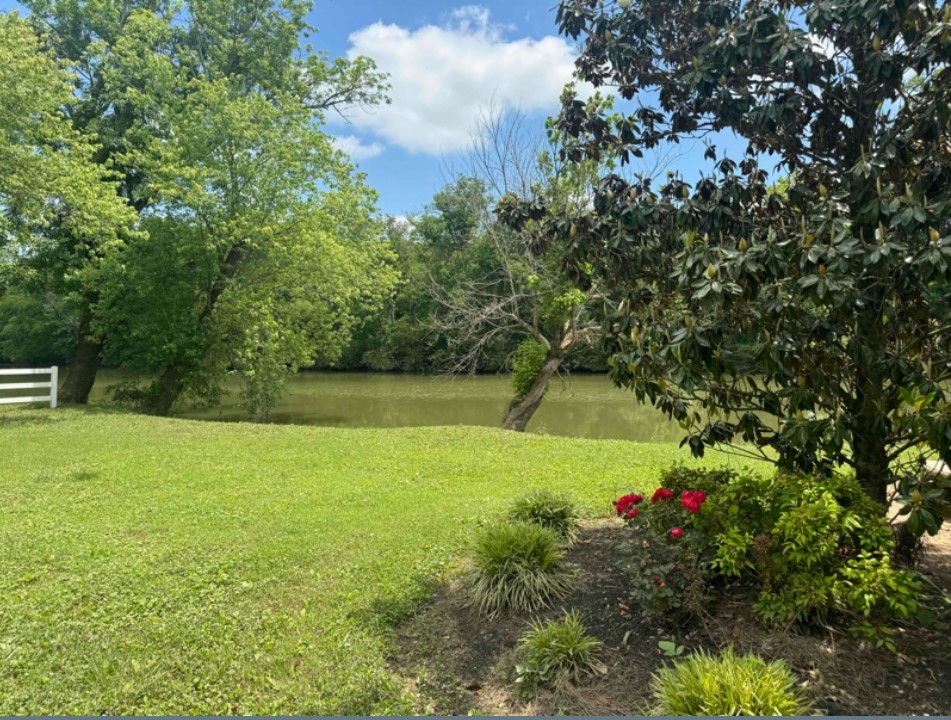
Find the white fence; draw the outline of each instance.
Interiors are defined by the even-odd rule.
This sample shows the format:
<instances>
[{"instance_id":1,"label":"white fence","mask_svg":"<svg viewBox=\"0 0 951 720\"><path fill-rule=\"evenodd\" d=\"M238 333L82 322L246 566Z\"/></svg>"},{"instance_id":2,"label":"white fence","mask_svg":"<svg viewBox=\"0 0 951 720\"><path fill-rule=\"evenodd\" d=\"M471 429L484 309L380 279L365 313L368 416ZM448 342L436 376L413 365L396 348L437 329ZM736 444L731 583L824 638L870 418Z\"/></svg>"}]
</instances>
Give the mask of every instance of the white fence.
<instances>
[{"instance_id":1,"label":"white fence","mask_svg":"<svg viewBox=\"0 0 951 720\"><path fill-rule=\"evenodd\" d=\"M0 390L48 390L48 394L44 395L9 397L0 397L0 405L24 403L49 402L51 408L55 408L57 403L58 367L54 366L49 368L29 369L0 369L0 381L3 377L38 376L49 376L49 381L0 383Z\"/></svg>"}]
</instances>

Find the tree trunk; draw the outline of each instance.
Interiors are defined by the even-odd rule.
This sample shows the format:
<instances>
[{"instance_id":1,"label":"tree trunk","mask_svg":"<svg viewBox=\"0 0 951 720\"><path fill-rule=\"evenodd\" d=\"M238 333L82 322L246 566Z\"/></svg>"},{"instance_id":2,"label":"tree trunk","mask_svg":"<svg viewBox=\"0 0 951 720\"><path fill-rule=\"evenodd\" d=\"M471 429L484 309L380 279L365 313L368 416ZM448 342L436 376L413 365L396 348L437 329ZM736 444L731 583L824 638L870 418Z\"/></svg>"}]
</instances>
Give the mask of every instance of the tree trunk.
<instances>
[{"instance_id":1,"label":"tree trunk","mask_svg":"<svg viewBox=\"0 0 951 720\"><path fill-rule=\"evenodd\" d=\"M103 358L104 341L96 337L91 331L92 317L92 310L88 304L83 313L78 330L78 339L74 359L67 372L66 377L59 391L59 401L63 403L82 404L87 404L89 395L93 386Z\"/></svg>"},{"instance_id":2,"label":"tree trunk","mask_svg":"<svg viewBox=\"0 0 951 720\"><path fill-rule=\"evenodd\" d=\"M508 414L503 424L503 428L523 432L532 417L542 402L549 381L559 368L563 358L559 355L549 355L534 381L528 393L522 398L515 398L510 405Z\"/></svg>"},{"instance_id":3,"label":"tree trunk","mask_svg":"<svg viewBox=\"0 0 951 720\"><path fill-rule=\"evenodd\" d=\"M886 401L885 378L881 377L875 359L884 353L885 342L882 324L881 300L869 292L872 301L858 319L853 356L856 360L857 379L853 410L852 449L854 456L856 477L871 498L879 503L887 504L889 486L893 480L888 457L888 431L886 425L886 415L889 410Z\"/></svg>"},{"instance_id":4,"label":"tree trunk","mask_svg":"<svg viewBox=\"0 0 951 720\"><path fill-rule=\"evenodd\" d=\"M164 369L159 377L149 389L149 396L142 409L145 413L161 416L169 416L176 400L180 395L184 387L184 382L181 370L178 365L169 365Z\"/></svg>"},{"instance_id":5,"label":"tree trunk","mask_svg":"<svg viewBox=\"0 0 951 720\"><path fill-rule=\"evenodd\" d=\"M870 398L866 395L861 398L862 410L855 420L856 426L852 434L856 477L870 497L883 505L887 504L889 486L893 479L891 473L881 411Z\"/></svg>"}]
</instances>

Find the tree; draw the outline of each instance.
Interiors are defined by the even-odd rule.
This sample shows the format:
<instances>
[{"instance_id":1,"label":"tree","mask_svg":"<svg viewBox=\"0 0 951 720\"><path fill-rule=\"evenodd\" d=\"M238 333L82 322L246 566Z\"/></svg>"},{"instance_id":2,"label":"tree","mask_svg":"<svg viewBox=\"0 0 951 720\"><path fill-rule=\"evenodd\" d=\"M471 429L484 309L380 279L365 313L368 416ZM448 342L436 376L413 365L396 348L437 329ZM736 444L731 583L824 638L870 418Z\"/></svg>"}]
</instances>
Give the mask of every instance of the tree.
<instances>
[{"instance_id":1,"label":"tree","mask_svg":"<svg viewBox=\"0 0 951 720\"><path fill-rule=\"evenodd\" d=\"M373 219L375 196L319 127L313 110L294 93L276 92L272 95L247 86L247 76L226 77L205 66L197 76L184 81L176 76L181 71L170 58L153 72L153 84L135 101L151 105L160 97L163 114L159 131L128 161L142 174L135 198L143 200L142 220L151 238L114 259L120 266L103 287L99 310L105 326L115 329L111 347L136 369L157 374L154 382L143 390L125 388L125 396L150 413L167 415L182 396L214 403L226 373L235 370L245 383L245 399L251 411L268 411L285 377L319 357L331 360L340 354L355 322L355 304L374 308L388 295L394 281L378 222ZM146 106L137 114L152 117Z\"/></svg>"},{"instance_id":2,"label":"tree","mask_svg":"<svg viewBox=\"0 0 951 720\"><path fill-rule=\"evenodd\" d=\"M186 84L198 78L213 81L227 80L231 93L257 93L275 103L283 95L296 98L317 123L324 112L383 102L386 81L368 58L331 60L300 42L312 29L304 20L313 3L293 1L275 3L270 0L198 0L181 4L157 0L109 0L95 3L52 0L27 0L31 21L55 55L77 67L72 95L62 106L78 133L98 138L100 146L94 159L105 169L113 168L119 175L118 193L137 214L147 210L147 202L160 202L153 193L139 191L146 173L135 164L162 131L163 103L186 94ZM107 280L114 285L116 278L90 278L84 283L63 285L56 280L75 275L75 269L86 267L88 258L71 232L58 230L47 234L59 244L59 267L47 273L55 281L45 290L70 297L81 308L76 353L60 395L65 401L85 403L108 344L110 329L99 315L99 287ZM179 82L179 87L154 94L161 80Z\"/></svg>"},{"instance_id":3,"label":"tree","mask_svg":"<svg viewBox=\"0 0 951 720\"><path fill-rule=\"evenodd\" d=\"M94 139L76 131L60 110L71 102L75 70L46 51L28 23L14 14L0 15L0 108L0 180L0 295L7 293L0 311L1 339L9 359L31 362L53 353L61 356L63 335L70 332L70 323L61 319L74 313L68 303L60 304L53 298L39 298L51 284L61 287L81 287L93 281L105 253L120 247L131 238L134 215L116 195L116 174L96 160L101 148ZM58 338L43 349L41 331L51 330ZM52 308L66 306L57 319L50 316ZM64 262L64 255L83 258L81 263ZM65 235L71 239L68 248L60 241Z\"/></svg>"},{"instance_id":4,"label":"tree","mask_svg":"<svg viewBox=\"0 0 951 720\"><path fill-rule=\"evenodd\" d=\"M547 233L543 226L525 225L514 231L490 217L491 206L483 200L480 223L484 243L493 259L486 273L465 279L450 289L434 283L433 290L438 306L433 316L432 326L447 337L452 360L450 372L473 372L493 344L508 341L519 348L514 356L515 392L502 427L523 432L542 401L550 380L564 369L571 355L592 342L600 328L592 310L607 301L599 283L590 283L582 292L571 283L563 264L564 241ZM487 116L474 137L466 169L497 197L510 192L537 192L551 212L560 216L569 215L587 203L598 162L565 166L552 155L537 134L533 134L522 115L512 113ZM459 184L474 182L467 178Z\"/></svg>"},{"instance_id":5,"label":"tree","mask_svg":"<svg viewBox=\"0 0 951 720\"><path fill-rule=\"evenodd\" d=\"M568 96L558 119L566 159L582 163L610 151L625 161L655 146L729 130L748 144L739 162L707 149L715 169L691 186L677 175L660 187L606 175L591 205L570 219L545 217L544 208L510 200L504 214L517 226L534 216L566 236L574 226L570 248L574 266L590 262L594 277L617 289L624 302L604 319L613 378L682 423L694 454L727 443L742 451L759 451L785 466L820 472L840 466L852 467L868 493L882 503L907 453L933 452L951 461L951 412L946 389L951 376L951 313L947 298L951 257L951 9L927 0L919 3L833 0L673 0L636 0L621 7L587 0L563 0L557 15L561 33L585 40L577 64L581 77L598 87L613 87L622 99L640 101L621 116L609 117ZM786 192L771 192L769 173L759 165L766 157L776 158L778 173L789 177ZM916 503L913 518L918 528L937 529L938 516Z\"/></svg>"}]
</instances>

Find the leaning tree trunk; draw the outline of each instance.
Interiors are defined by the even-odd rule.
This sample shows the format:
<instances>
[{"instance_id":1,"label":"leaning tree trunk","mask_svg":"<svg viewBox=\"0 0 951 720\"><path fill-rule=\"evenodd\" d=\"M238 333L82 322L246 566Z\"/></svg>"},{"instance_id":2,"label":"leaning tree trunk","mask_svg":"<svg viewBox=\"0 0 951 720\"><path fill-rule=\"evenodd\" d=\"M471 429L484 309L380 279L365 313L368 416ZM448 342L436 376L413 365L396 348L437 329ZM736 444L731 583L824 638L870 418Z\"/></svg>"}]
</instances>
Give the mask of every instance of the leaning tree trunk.
<instances>
[{"instance_id":1,"label":"leaning tree trunk","mask_svg":"<svg viewBox=\"0 0 951 720\"><path fill-rule=\"evenodd\" d=\"M509 408L508 414L504 422L503 428L523 432L532 417L542 402L549 381L559 369L563 358L559 355L549 355L534 381L529 391L524 397L514 399Z\"/></svg>"},{"instance_id":2,"label":"leaning tree trunk","mask_svg":"<svg viewBox=\"0 0 951 720\"><path fill-rule=\"evenodd\" d=\"M92 333L91 327L93 318L91 307L87 304L82 316L78 330L78 339L74 358L68 370L63 384L58 393L60 402L78 404L87 404L90 393L102 362L104 347L104 341Z\"/></svg>"}]
</instances>

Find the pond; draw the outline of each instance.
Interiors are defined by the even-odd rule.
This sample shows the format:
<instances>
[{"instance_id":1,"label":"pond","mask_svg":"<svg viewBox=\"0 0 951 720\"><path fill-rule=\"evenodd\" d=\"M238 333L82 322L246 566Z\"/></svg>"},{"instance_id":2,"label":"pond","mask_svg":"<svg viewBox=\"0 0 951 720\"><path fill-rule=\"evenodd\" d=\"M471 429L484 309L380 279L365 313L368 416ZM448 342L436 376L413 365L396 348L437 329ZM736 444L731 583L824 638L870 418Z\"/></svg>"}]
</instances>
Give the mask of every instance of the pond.
<instances>
[{"instance_id":1,"label":"pond","mask_svg":"<svg viewBox=\"0 0 951 720\"><path fill-rule=\"evenodd\" d=\"M269 418L269 422L350 427L385 427L451 425L476 425L500 427L512 392L510 378L496 375L451 378L377 373L302 372L290 381L284 396ZM645 442L680 441L684 435L681 429L650 406L639 405L631 392L618 389L603 375L575 375L567 382L553 381L541 406L528 427L530 432L579 437L635 440ZM249 420L233 392L225 398L219 407L209 410L184 410L184 417L230 421ZM107 370L100 373L91 398L92 403L108 403L107 387L127 378L119 373Z\"/></svg>"}]
</instances>

